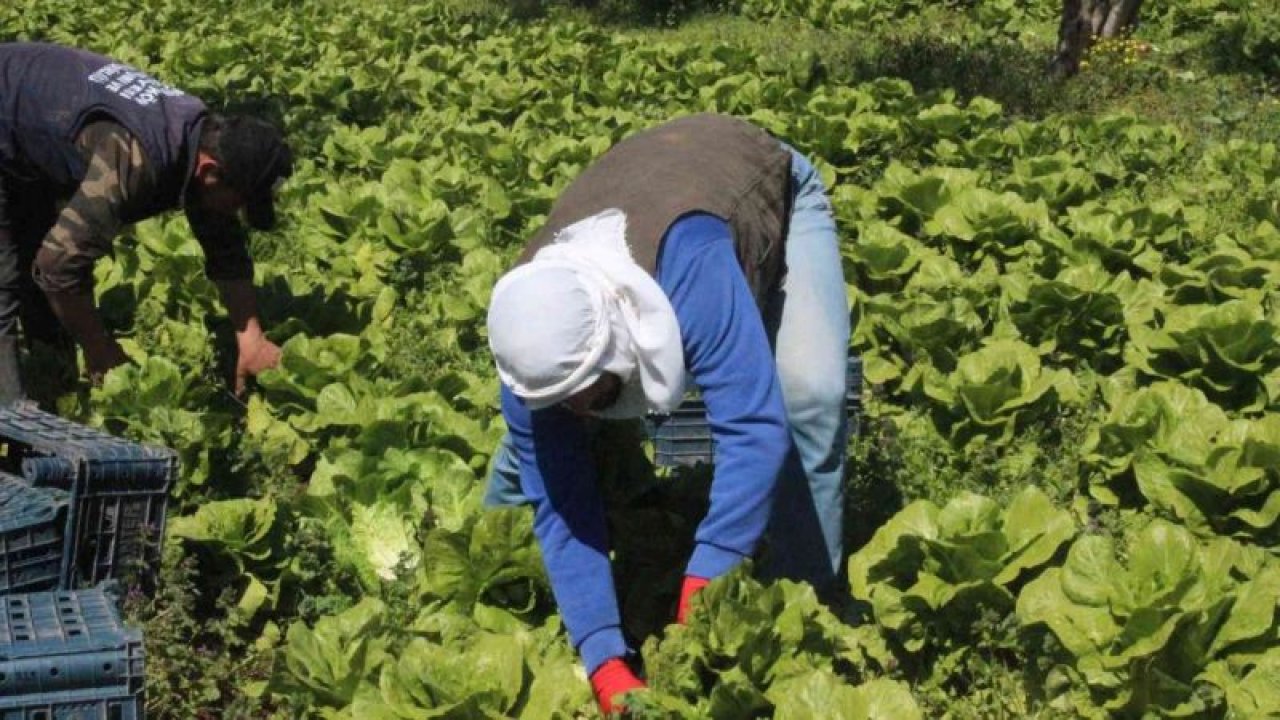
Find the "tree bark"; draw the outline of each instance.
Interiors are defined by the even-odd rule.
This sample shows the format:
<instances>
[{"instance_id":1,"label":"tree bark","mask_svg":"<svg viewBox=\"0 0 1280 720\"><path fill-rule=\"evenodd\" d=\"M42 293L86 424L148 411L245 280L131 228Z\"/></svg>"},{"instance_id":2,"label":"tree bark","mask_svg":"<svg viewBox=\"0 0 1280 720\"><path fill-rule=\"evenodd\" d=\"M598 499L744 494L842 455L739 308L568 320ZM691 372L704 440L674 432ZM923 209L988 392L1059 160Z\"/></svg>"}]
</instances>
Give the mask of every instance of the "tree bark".
<instances>
[{"instance_id":1,"label":"tree bark","mask_svg":"<svg viewBox=\"0 0 1280 720\"><path fill-rule=\"evenodd\" d=\"M1128 33L1137 25L1142 0L1064 0L1057 52L1051 64L1051 70L1057 74L1067 76L1077 74L1081 58L1097 39L1114 37Z\"/></svg>"}]
</instances>

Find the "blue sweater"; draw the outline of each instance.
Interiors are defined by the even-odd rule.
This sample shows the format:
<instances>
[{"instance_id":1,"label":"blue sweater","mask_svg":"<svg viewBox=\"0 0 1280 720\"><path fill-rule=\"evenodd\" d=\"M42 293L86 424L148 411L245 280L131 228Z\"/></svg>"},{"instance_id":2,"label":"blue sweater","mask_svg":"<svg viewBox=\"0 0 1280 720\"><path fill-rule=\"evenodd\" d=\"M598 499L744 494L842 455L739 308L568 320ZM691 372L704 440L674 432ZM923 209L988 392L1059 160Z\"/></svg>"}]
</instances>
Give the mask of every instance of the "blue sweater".
<instances>
[{"instance_id":1,"label":"blue sweater","mask_svg":"<svg viewBox=\"0 0 1280 720\"><path fill-rule=\"evenodd\" d=\"M762 318L736 259L730 228L724 221L704 213L682 217L669 228L658 263L658 282L671 301L680 327L687 371L703 395L717 449L709 511L695 533L696 546L685 573L710 579L724 574L752 552L767 524L775 481L790 443L780 386ZM534 503L534 525L555 596L569 634L589 673L607 660L627 653L610 567L604 509L581 418L558 406L531 413L507 387L502 388L502 409L518 453L522 491Z\"/></svg>"}]
</instances>

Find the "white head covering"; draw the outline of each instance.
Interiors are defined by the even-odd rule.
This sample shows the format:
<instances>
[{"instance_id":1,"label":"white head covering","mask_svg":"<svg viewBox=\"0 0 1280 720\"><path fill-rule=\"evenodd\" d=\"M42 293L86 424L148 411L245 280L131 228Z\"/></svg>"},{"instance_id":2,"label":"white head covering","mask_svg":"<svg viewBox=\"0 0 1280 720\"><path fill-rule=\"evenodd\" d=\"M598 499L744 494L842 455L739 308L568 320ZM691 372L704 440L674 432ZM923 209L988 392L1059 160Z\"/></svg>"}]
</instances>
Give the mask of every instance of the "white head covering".
<instances>
[{"instance_id":1,"label":"white head covering","mask_svg":"<svg viewBox=\"0 0 1280 720\"><path fill-rule=\"evenodd\" d=\"M669 412L681 402L686 382L680 332L671 303L653 278L635 263L625 242L626 216L618 209L609 209L566 227L529 262L504 275L494 287L488 314L489 342L501 380L533 410L555 405L593 384L605 371L618 375L624 383L619 399L612 407L597 414L608 417L635 417L647 411Z\"/></svg>"}]
</instances>

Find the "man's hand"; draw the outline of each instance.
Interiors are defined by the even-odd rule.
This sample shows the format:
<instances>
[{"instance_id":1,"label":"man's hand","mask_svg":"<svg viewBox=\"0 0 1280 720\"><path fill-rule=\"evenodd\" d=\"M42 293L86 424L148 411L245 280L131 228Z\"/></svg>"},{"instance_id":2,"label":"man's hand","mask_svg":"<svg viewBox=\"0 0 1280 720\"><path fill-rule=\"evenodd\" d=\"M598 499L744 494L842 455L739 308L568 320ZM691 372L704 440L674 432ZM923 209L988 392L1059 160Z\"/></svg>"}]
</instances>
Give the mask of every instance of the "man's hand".
<instances>
[{"instance_id":1,"label":"man's hand","mask_svg":"<svg viewBox=\"0 0 1280 720\"><path fill-rule=\"evenodd\" d=\"M103 377L110 369L128 362L129 358L115 339L108 337L98 342L89 343L84 346L84 352L87 372L92 383L96 385L101 383Z\"/></svg>"},{"instance_id":2,"label":"man's hand","mask_svg":"<svg viewBox=\"0 0 1280 720\"><path fill-rule=\"evenodd\" d=\"M645 683L634 675L629 666L620 658L612 658L603 664L591 675L590 680L599 706L605 717L612 717L625 711L625 707L619 701L620 697L627 692L647 687Z\"/></svg>"},{"instance_id":3,"label":"man's hand","mask_svg":"<svg viewBox=\"0 0 1280 720\"><path fill-rule=\"evenodd\" d=\"M263 335L259 334L251 338L246 338L239 343L234 392L238 396L243 394L248 377L257 375L263 371L278 366L281 356L281 349Z\"/></svg>"},{"instance_id":4,"label":"man's hand","mask_svg":"<svg viewBox=\"0 0 1280 720\"><path fill-rule=\"evenodd\" d=\"M693 597L696 594L709 584L709 580L705 578L690 575L685 577L682 585L680 597L677 610L677 622L682 625L686 623L690 609L690 605Z\"/></svg>"},{"instance_id":5,"label":"man's hand","mask_svg":"<svg viewBox=\"0 0 1280 720\"><path fill-rule=\"evenodd\" d=\"M257 315L255 294L251 280L246 279L220 280L218 285L236 336L237 348L237 363L234 384L234 392L238 396L243 394L247 378L278 365L281 354L280 348L265 337Z\"/></svg>"},{"instance_id":6,"label":"man's hand","mask_svg":"<svg viewBox=\"0 0 1280 720\"><path fill-rule=\"evenodd\" d=\"M45 292L51 307L61 323L84 350L86 369L92 382L99 383L103 375L112 368L128 362L128 358L116 340L106 332L91 295L79 293Z\"/></svg>"}]
</instances>

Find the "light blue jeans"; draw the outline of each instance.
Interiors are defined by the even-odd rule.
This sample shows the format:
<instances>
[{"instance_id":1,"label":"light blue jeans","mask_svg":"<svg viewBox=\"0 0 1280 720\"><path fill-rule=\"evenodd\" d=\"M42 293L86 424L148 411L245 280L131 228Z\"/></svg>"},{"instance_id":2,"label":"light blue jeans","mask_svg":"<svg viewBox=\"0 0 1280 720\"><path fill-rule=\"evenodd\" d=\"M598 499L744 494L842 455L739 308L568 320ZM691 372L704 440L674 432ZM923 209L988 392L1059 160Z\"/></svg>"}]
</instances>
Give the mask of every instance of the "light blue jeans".
<instances>
[{"instance_id":1,"label":"light blue jeans","mask_svg":"<svg viewBox=\"0 0 1280 720\"><path fill-rule=\"evenodd\" d=\"M832 207L821 178L807 159L793 149L791 170L795 192L786 245L787 274L766 312L765 324L773 345L793 443L780 475L767 534L768 549L761 575L810 581L819 592L832 591L843 566L844 470L847 441L845 400L850 326L850 313L837 232Z\"/></svg>"},{"instance_id":2,"label":"light blue jeans","mask_svg":"<svg viewBox=\"0 0 1280 720\"><path fill-rule=\"evenodd\" d=\"M820 593L834 590L843 562L844 465L847 436L845 401L850 314L832 207L821 179L809 161L790 147L792 155L793 207L786 244L787 275L767 307L764 321L774 350L793 442L782 471L767 532L767 549L760 575L809 581ZM491 506L516 505L528 502L520 490L518 459L508 434L495 454L484 504Z\"/></svg>"}]
</instances>

